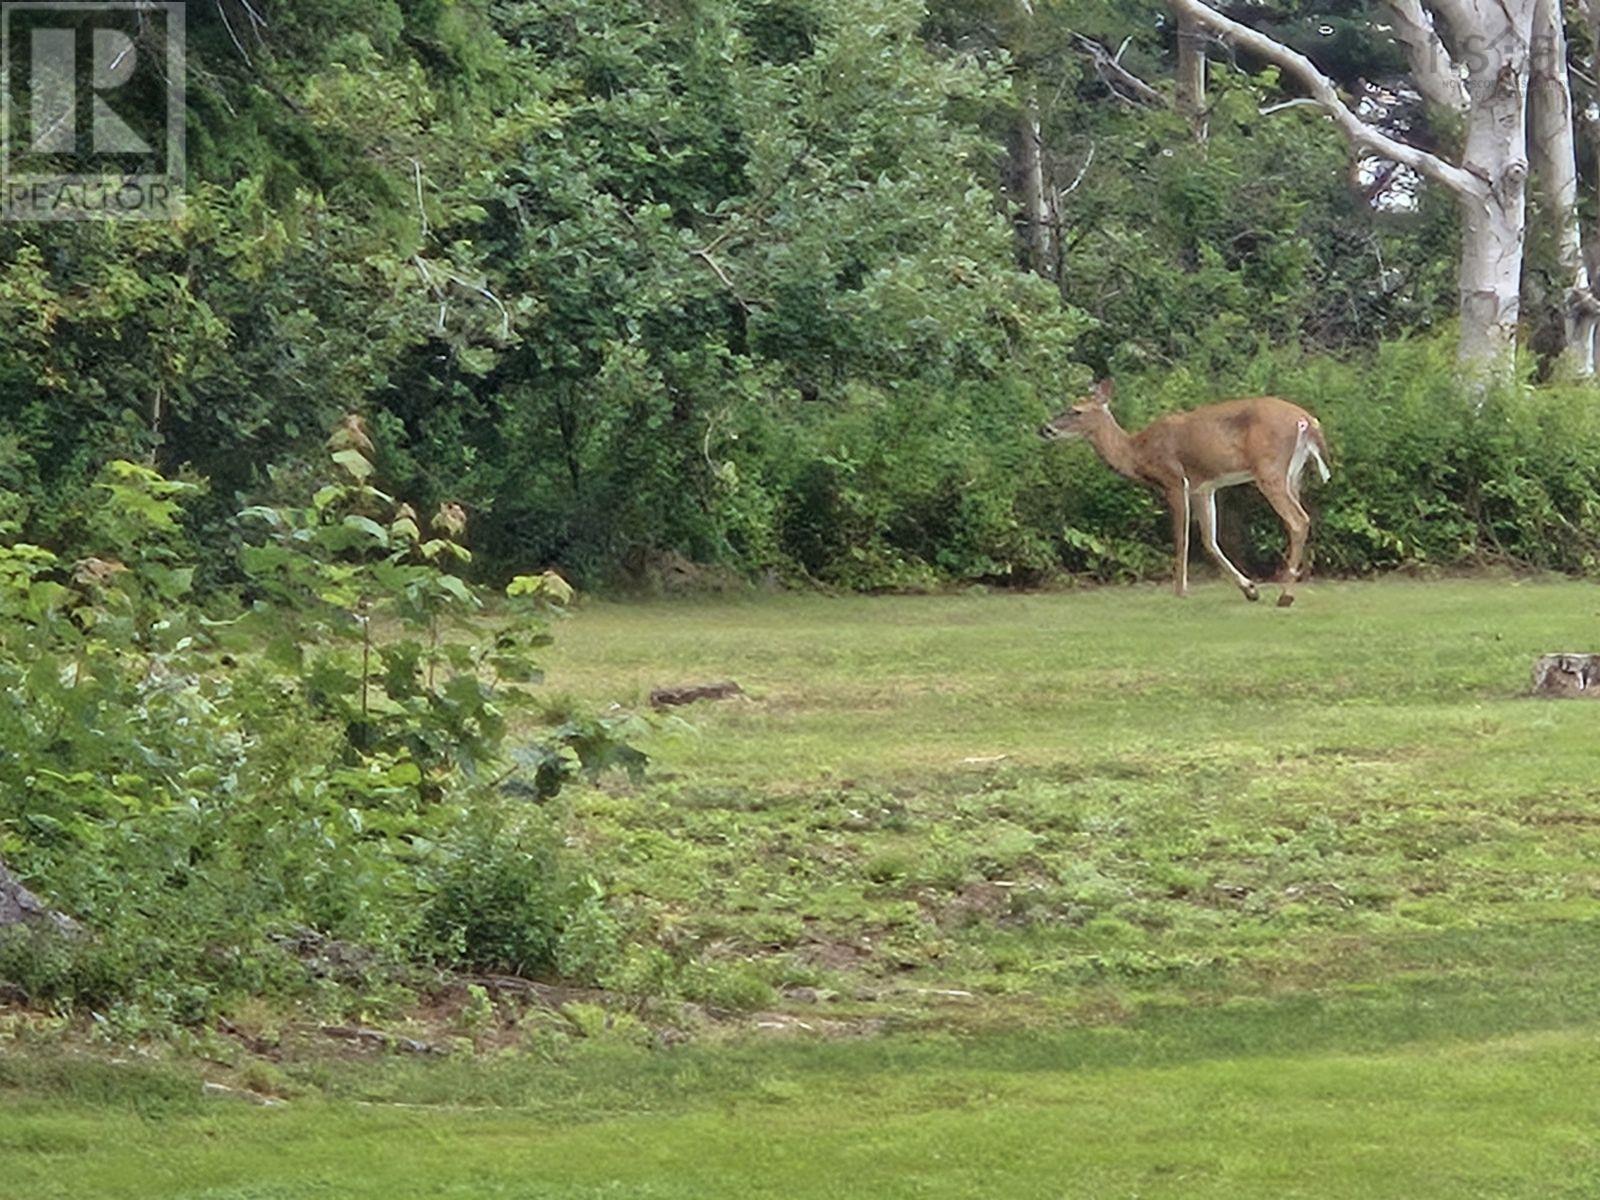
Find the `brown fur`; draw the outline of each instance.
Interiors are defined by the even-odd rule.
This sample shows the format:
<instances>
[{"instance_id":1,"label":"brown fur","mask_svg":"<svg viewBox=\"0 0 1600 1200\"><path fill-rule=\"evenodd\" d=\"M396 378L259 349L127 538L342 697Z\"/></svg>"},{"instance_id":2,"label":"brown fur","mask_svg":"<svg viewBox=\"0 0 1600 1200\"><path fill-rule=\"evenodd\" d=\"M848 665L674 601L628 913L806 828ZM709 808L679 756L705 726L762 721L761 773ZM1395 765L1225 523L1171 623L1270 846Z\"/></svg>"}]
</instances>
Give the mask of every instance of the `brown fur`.
<instances>
[{"instance_id":1,"label":"brown fur","mask_svg":"<svg viewBox=\"0 0 1600 1200\"><path fill-rule=\"evenodd\" d=\"M1290 605L1311 520L1299 502L1299 475L1291 479L1289 473L1304 420L1308 440L1327 464L1330 456L1318 420L1303 408L1275 396L1243 398L1164 416L1132 436L1122 429L1108 408L1114 385L1102 379L1087 398L1052 419L1040 431L1045 438L1084 437L1110 468L1161 493L1172 511L1176 552L1175 587L1178 595L1186 595L1188 538L1196 499L1213 504L1218 483L1242 476L1258 488L1283 521L1289 541L1281 605ZM1235 571L1214 541L1202 513L1202 535L1209 553L1231 574ZM1240 578L1241 591L1252 601L1259 596L1254 583Z\"/></svg>"}]
</instances>

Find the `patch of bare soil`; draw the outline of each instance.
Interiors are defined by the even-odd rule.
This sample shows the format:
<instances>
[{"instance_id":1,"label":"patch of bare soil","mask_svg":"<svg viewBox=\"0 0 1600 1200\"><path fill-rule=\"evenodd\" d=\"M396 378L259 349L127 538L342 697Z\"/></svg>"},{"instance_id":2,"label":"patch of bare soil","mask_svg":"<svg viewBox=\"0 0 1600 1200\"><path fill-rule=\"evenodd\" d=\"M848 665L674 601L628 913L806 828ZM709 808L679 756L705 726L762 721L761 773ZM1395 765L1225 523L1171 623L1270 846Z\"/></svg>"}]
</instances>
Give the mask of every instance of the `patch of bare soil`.
<instances>
[{"instance_id":1,"label":"patch of bare soil","mask_svg":"<svg viewBox=\"0 0 1600 1200\"><path fill-rule=\"evenodd\" d=\"M1017 885L1008 881L981 881L965 885L951 895L929 888L919 889L915 898L941 929L962 928L982 923L999 923L1011 913L1012 897Z\"/></svg>"},{"instance_id":2,"label":"patch of bare soil","mask_svg":"<svg viewBox=\"0 0 1600 1200\"><path fill-rule=\"evenodd\" d=\"M795 956L805 965L830 971L843 972L857 971L868 965L874 957L874 949L857 941L813 936L795 948Z\"/></svg>"}]
</instances>

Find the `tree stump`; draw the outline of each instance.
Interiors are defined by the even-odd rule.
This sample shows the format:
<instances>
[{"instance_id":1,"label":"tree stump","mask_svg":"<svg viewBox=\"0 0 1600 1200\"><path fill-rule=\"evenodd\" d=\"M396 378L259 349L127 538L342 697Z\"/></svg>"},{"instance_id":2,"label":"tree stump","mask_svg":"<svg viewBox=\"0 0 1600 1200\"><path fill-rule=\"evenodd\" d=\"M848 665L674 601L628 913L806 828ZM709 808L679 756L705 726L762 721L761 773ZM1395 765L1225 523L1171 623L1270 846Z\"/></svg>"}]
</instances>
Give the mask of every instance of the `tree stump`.
<instances>
[{"instance_id":1,"label":"tree stump","mask_svg":"<svg viewBox=\"0 0 1600 1200\"><path fill-rule=\"evenodd\" d=\"M1535 695L1557 698L1600 698L1600 654L1563 653L1544 655L1536 662L1533 673L1533 691Z\"/></svg>"},{"instance_id":2,"label":"tree stump","mask_svg":"<svg viewBox=\"0 0 1600 1200\"><path fill-rule=\"evenodd\" d=\"M70 918L49 908L10 873L3 860L0 860L0 929L17 926L48 927L63 933L75 933L80 927Z\"/></svg>"}]
</instances>

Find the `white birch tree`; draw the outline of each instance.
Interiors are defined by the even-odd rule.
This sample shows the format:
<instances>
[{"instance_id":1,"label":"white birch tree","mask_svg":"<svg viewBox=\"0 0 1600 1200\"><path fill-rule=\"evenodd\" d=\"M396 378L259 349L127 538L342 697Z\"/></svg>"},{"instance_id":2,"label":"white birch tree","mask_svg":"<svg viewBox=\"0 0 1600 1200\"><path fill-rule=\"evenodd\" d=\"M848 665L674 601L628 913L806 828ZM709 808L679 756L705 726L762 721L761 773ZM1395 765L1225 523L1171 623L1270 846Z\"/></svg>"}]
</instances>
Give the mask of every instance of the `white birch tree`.
<instances>
[{"instance_id":1,"label":"white birch tree","mask_svg":"<svg viewBox=\"0 0 1600 1200\"><path fill-rule=\"evenodd\" d=\"M1579 185L1573 103L1569 80L1568 49L1560 0L1536 0L1532 41L1529 145L1531 166L1538 181L1546 219L1553 225L1558 266L1563 278L1564 348L1573 373L1586 378L1595 371L1595 339L1600 320L1600 305L1596 304L1584 251L1579 207Z\"/></svg>"},{"instance_id":2,"label":"white birch tree","mask_svg":"<svg viewBox=\"0 0 1600 1200\"><path fill-rule=\"evenodd\" d=\"M1458 93L1448 77L1460 78L1456 63L1464 65L1464 144L1459 163L1396 138L1362 120L1329 79L1304 55L1197 0L1171 0L1173 9L1282 70L1308 93L1356 148L1407 166L1449 190L1456 197L1463 220L1459 275L1460 359L1465 367L1499 373L1511 370L1518 324L1526 226L1526 182L1529 169L1527 116L1534 12L1539 0L1438 0L1394 5L1412 37L1400 36L1415 66L1418 51L1440 57L1438 68L1425 73L1428 99L1455 106ZM1458 58L1452 60L1433 25L1434 17L1446 23Z\"/></svg>"}]
</instances>

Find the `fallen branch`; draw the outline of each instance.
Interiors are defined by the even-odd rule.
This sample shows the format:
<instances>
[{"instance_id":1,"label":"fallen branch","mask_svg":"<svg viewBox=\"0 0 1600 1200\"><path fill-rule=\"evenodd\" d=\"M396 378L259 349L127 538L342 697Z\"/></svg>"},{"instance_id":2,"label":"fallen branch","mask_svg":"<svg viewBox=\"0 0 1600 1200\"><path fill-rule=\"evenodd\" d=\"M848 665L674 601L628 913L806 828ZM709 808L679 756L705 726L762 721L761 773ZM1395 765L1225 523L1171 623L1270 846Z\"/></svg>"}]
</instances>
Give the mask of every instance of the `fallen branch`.
<instances>
[{"instance_id":1,"label":"fallen branch","mask_svg":"<svg viewBox=\"0 0 1600 1200\"><path fill-rule=\"evenodd\" d=\"M655 689L650 696L650 703L655 707L681 706L707 700L725 700L746 696L741 686L732 680L718 683Z\"/></svg>"},{"instance_id":2,"label":"fallen branch","mask_svg":"<svg viewBox=\"0 0 1600 1200\"><path fill-rule=\"evenodd\" d=\"M255 1091L230 1087L226 1085L207 1081L202 1083L202 1097L209 1099L228 1099L241 1101L261 1107L283 1107L287 1102L281 1099L264 1095Z\"/></svg>"},{"instance_id":3,"label":"fallen branch","mask_svg":"<svg viewBox=\"0 0 1600 1200\"><path fill-rule=\"evenodd\" d=\"M345 1026L322 1026L320 1032L325 1036L336 1039L386 1049L394 1049L417 1055L442 1055L448 1052L433 1044L368 1028Z\"/></svg>"}]
</instances>

